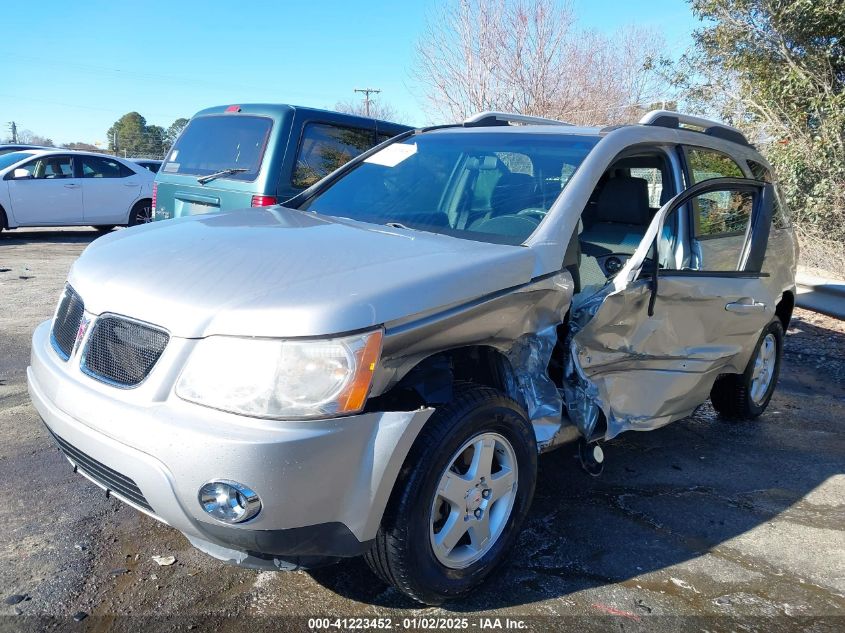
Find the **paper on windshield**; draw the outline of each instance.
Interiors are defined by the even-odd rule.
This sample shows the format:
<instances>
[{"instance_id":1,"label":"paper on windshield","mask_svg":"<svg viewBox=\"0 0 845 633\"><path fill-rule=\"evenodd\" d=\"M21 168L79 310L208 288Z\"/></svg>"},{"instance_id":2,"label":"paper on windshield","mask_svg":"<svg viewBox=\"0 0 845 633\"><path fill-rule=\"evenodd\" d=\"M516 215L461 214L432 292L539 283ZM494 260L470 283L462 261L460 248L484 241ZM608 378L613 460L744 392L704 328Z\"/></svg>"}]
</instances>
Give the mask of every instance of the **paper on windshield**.
<instances>
[{"instance_id":1,"label":"paper on windshield","mask_svg":"<svg viewBox=\"0 0 845 633\"><path fill-rule=\"evenodd\" d=\"M388 146L369 157L364 160L364 162L389 167L394 167L417 152L417 144L411 144L395 143Z\"/></svg>"}]
</instances>

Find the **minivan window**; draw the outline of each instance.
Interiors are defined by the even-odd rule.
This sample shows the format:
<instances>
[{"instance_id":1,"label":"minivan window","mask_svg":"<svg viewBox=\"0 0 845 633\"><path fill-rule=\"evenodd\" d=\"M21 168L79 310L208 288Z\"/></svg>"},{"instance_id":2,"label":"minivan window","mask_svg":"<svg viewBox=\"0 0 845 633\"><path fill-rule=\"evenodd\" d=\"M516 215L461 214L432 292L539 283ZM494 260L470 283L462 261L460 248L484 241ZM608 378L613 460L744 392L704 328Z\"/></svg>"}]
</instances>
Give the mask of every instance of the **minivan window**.
<instances>
[{"instance_id":1,"label":"minivan window","mask_svg":"<svg viewBox=\"0 0 845 633\"><path fill-rule=\"evenodd\" d=\"M296 188L306 188L368 149L374 145L374 132L370 130L319 123L306 123L297 155L291 184Z\"/></svg>"},{"instance_id":2,"label":"minivan window","mask_svg":"<svg viewBox=\"0 0 845 633\"><path fill-rule=\"evenodd\" d=\"M269 135L272 127L272 120L267 117L244 115L210 115L195 118L191 120L168 155L161 171L165 173L201 176L208 175L229 169L246 169L246 171L229 174L223 178L250 181L255 180L260 170Z\"/></svg>"},{"instance_id":3,"label":"minivan window","mask_svg":"<svg viewBox=\"0 0 845 633\"><path fill-rule=\"evenodd\" d=\"M300 205L300 209L381 225L387 224L478 241L517 245L523 242L536 228L567 183L562 174L572 174L597 142L598 137L475 131L419 134L387 146L358 164L348 173Z\"/></svg>"}]
</instances>

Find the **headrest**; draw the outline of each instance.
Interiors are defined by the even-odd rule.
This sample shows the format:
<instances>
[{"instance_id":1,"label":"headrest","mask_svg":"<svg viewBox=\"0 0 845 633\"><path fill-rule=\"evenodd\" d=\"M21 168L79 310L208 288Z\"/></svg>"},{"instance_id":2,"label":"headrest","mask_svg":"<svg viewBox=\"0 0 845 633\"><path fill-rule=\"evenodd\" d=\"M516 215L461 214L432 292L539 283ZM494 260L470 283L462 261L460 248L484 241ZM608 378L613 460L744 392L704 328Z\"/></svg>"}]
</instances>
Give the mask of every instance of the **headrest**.
<instances>
[{"instance_id":1,"label":"headrest","mask_svg":"<svg viewBox=\"0 0 845 633\"><path fill-rule=\"evenodd\" d=\"M513 215L524 209L542 206L542 196L537 192L534 180L530 175L519 173L507 173L502 175L493 190L491 197L492 216Z\"/></svg>"},{"instance_id":2,"label":"headrest","mask_svg":"<svg viewBox=\"0 0 845 633\"><path fill-rule=\"evenodd\" d=\"M649 206L648 183L645 179L628 177L615 177L606 181L598 196L596 210L596 222L647 225L649 221Z\"/></svg>"}]
</instances>

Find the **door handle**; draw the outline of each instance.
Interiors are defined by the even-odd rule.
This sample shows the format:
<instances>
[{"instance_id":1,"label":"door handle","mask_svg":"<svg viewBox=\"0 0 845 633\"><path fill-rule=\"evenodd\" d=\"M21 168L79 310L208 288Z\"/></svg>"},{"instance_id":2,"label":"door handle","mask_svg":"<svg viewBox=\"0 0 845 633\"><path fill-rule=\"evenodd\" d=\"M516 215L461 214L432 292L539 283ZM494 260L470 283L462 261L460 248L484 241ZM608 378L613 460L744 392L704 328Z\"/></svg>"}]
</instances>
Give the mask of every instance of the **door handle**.
<instances>
[{"instance_id":1,"label":"door handle","mask_svg":"<svg viewBox=\"0 0 845 633\"><path fill-rule=\"evenodd\" d=\"M125 181L124 186L129 187L138 187L139 185L139 183L135 182L126 182Z\"/></svg>"},{"instance_id":2,"label":"door handle","mask_svg":"<svg viewBox=\"0 0 845 633\"><path fill-rule=\"evenodd\" d=\"M65 184L64 186L65 188L74 189L78 188L81 186L79 184L75 184L71 183L72 184Z\"/></svg>"},{"instance_id":3,"label":"door handle","mask_svg":"<svg viewBox=\"0 0 845 633\"><path fill-rule=\"evenodd\" d=\"M728 311L740 314L760 313L765 311L766 307L766 303L757 302L752 299L749 301L744 301L734 302L726 304L725 309Z\"/></svg>"}]
</instances>

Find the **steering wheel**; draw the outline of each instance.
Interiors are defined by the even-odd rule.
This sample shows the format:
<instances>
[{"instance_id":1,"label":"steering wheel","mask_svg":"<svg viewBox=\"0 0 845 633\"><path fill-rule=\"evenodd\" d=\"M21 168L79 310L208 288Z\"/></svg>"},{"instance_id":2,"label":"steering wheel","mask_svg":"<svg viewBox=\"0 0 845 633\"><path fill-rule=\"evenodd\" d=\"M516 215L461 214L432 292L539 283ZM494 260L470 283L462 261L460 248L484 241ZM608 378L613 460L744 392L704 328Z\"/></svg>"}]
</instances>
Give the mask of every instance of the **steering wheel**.
<instances>
[{"instance_id":1,"label":"steering wheel","mask_svg":"<svg viewBox=\"0 0 845 633\"><path fill-rule=\"evenodd\" d=\"M544 219L548 212L546 209L538 208L527 208L520 211L515 215L520 216L526 216L537 220L538 222Z\"/></svg>"}]
</instances>

